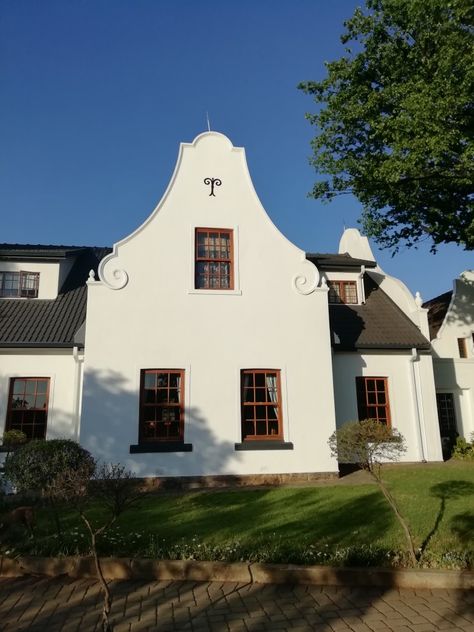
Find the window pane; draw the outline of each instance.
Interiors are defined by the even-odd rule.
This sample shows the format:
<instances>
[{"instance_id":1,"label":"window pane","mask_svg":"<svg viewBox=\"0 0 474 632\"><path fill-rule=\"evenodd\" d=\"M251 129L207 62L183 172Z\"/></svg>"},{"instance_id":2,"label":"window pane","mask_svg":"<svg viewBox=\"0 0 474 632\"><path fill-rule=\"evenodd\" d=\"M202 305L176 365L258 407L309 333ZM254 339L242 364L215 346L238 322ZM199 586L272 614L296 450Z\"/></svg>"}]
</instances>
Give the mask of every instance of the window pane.
<instances>
[{"instance_id":1,"label":"window pane","mask_svg":"<svg viewBox=\"0 0 474 632\"><path fill-rule=\"evenodd\" d=\"M14 381L13 393L15 394L24 393L26 388L26 383L24 380L16 379Z\"/></svg>"},{"instance_id":2,"label":"window pane","mask_svg":"<svg viewBox=\"0 0 474 632\"><path fill-rule=\"evenodd\" d=\"M170 387L179 388L180 386L180 380L181 378L179 373L170 373L169 376L169 385Z\"/></svg>"},{"instance_id":3,"label":"window pane","mask_svg":"<svg viewBox=\"0 0 474 632\"><path fill-rule=\"evenodd\" d=\"M146 404L151 404L155 403L155 401L156 391L150 389L146 389L143 396L145 405Z\"/></svg>"},{"instance_id":4,"label":"window pane","mask_svg":"<svg viewBox=\"0 0 474 632\"><path fill-rule=\"evenodd\" d=\"M254 423L250 420L245 420L243 424L243 428L242 430L244 439L248 436L252 436L255 434L254 427Z\"/></svg>"},{"instance_id":5,"label":"window pane","mask_svg":"<svg viewBox=\"0 0 474 632\"><path fill-rule=\"evenodd\" d=\"M28 380L26 383L25 393L28 394L34 394L36 389L36 384L37 384L36 380Z\"/></svg>"},{"instance_id":6,"label":"window pane","mask_svg":"<svg viewBox=\"0 0 474 632\"><path fill-rule=\"evenodd\" d=\"M344 302L351 304L357 303L357 291L355 282L345 282L344 285Z\"/></svg>"},{"instance_id":7,"label":"window pane","mask_svg":"<svg viewBox=\"0 0 474 632\"><path fill-rule=\"evenodd\" d=\"M255 374L255 385L261 387L265 387L265 374L260 372Z\"/></svg>"},{"instance_id":8,"label":"window pane","mask_svg":"<svg viewBox=\"0 0 474 632\"><path fill-rule=\"evenodd\" d=\"M253 406L244 406L243 412L244 420L251 420L255 418L255 407Z\"/></svg>"},{"instance_id":9,"label":"window pane","mask_svg":"<svg viewBox=\"0 0 474 632\"><path fill-rule=\"evenodd\" d=\"M41 394L36 396L35 408L39 408L40 409L42 408L46 408L46 395L41 395Z\"/></svg>"},{"instance_id":10,"label":"window pane","mask_svg":"<svg viewBox=\"0 0 474 632\"><path fill-rule=\"evenodd\" d=\"M244 386L253 386L254 384L254 374L252 373L245 373L243 374Z\"/></svg>"},{"instance_id":11,"label":"window pane","mask_svg":"<svg viewBox=\"0 0 474 632\"><path fill-rule=\"evenodd\" d=\"M167 373L161 372L163 373L157 373L157 387L168 387L168 382L169 374Z\"/></svg>"},{"instance_id":12,"label":"window pane","mask_svg":"<svg viewBox=\"0 0 474 632\"><path fill-rule=\"evenodd\" d=\"M253 388L248 387L244 387L243 392L243 402L251 402L255 401L254 398L254 392Z\"/></svg>"},{"instance_id":13,"label":"window pane","mask_svg":"<svg viewBox=\"0 0 474 632\"><path fill-rule=\"evenodd\" d=\"M266 407L261 405L255 407L256 413L256 419L266 419Z\"/></svg>"},{"instance_id":14,"label":"window pane","mask_svg":"<svg viewBox=\"0 0 474 632\"><path fill-rule=\"evenodd\" d=\"M264 388L256 388L255 391L255 401L260 402L265 402L266 400L266 389Z\"/></svg>"},{"instance_id":15,"label":"window pane","mask_svg":"<svg viewBox=\"0 0 474 632\"><path fill-rule=\"evenodd\" d=\"M158 389L156 392L156 402L159 403L168 403L168 389Z\"/></svg>"},{"instance_id":16,"label":"window pane","mask_svg":"<svg viewBox=\"0 0 474 632\"><path fill-rule=\"evenodd\" d=\"M144 385L145 389L148 389L155 388L156 384L156 374L151 372L146 372L144 378Z\"/></svg>"},{"instance_id":17,"label":"window pane","mask_svg":"<svg viewBox=\"0 0 474 632\"><path fill-rule=\"evenodd\" d=\"M169 402L172 403L179 403L179 390L177 389L170 389L169 392Z\"/></svg>"},{"instance_id":18,"label":"window pane","mask_svg":"<svg viewBox=\"0 0 474 632\"><path fill-rule=\"evenodd\" d=\"M278 424L277 420L270 420L268 424L268 431L269 435L278 435Z\"/></svg>"}]
</instances>

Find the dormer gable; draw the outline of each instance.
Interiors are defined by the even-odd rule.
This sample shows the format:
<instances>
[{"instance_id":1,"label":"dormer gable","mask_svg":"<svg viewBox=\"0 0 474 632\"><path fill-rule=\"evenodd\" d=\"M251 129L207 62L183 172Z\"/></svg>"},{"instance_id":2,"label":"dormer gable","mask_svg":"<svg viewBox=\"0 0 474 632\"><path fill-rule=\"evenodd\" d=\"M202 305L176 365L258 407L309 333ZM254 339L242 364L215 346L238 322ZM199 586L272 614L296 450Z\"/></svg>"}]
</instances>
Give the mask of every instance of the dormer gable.
<instances>
[{"instance_id":1,"label":"dormer gable","mask_svg":"<svg viewBox=\"0 0 474 632\"><path fill-rule=\"evenodd\" d=\"M77 256L83 252L84 248L78 247L8 244L0 244L0 299L52 300L56 299L72 268Z\"/></svg>"}]
</instances>

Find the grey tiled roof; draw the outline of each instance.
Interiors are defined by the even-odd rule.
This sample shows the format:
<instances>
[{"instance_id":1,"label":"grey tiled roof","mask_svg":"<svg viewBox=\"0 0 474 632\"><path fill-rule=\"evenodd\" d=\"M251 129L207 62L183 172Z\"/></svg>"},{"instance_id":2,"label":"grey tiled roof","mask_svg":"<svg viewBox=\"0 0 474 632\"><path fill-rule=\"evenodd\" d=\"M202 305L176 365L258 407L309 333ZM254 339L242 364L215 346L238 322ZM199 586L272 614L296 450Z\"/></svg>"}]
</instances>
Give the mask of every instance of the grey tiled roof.
<instances>
[{"instance_id":1,"label":"grey tiled roof","mask_svg":"<svg viewBox=\"0 0 474 632\"><path fill-rule=\"evenodd\" d=\"M364 305L329 305L329 311L332 343L335 350L377 349L430 349L430 343L422 334L419 329L398 307L391 299L371 278L366 275L365 280L366 301Z\"/></svg>"},{"instance_id":2,"label":"grey tiled roof","mask_svg":"<svg viewBox=\"0 0 474 632\"><path fill-rule=\"evenodd\" d=\"M90 269L97 270L98 262L111 250L107 248L76 248L77 257L57 297L53 300L45 300L33 299L26 300L10 299L0 299L0 346L4 347L61 346L74 346L74 336L85 320L87 293L86 283ZM45 247L60 249L63 247Z\"/></svg>"},{"instance_id":3,"label":"grey tiled roof","mask_svg":"<svg viewBox=\"0 0 474 632\"><path fill-rule=\"evenodd\" d=\"M367 268L373 268L377 265L375 261L353 258L347 253L340 254L322 253L306 253L306 258L313 262L318 268L325 269L359 268L363 265Z\"/></svg>"},{"instance_id":4,"label":"grey tiled roof","mask_svg":"<svg viewBox=\"0 0 474 632\"><path fill-rule=\"evenodd\" d=\"M3 259L17 259L21 258L30 259L62 259L72 255L76 255L80 252L88 249L87 247L79 246L38 245L26 244L14 244L0 243L0 257Z\"/></svg>"},{"instance_id":5,"label":"grey tiled roof","mask_svg":"<svg viewBox=\"0 0 474 632\"><path fill-rule=\"evenodd\" d=\"M452 297L453 291L449 291L424 303L423 307L428 309L428 317L430 333L430 339L433 340L436 336L443 322L449 307Z\"/></svg>"}]
</instances>

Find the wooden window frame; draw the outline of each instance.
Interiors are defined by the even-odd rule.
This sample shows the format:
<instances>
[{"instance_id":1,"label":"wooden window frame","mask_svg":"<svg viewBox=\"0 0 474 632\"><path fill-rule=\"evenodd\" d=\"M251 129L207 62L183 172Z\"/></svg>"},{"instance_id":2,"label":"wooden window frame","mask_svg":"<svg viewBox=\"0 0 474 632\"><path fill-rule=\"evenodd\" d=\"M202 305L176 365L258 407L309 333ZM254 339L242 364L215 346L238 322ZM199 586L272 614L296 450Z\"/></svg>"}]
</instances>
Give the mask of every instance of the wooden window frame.
<instances>
[{"instance_id":1,"label":"wooden window frame","mask_svg":"<svg viewBox=\"0 0 474 632\"><path fill-rule=\"evenodd\" d=\"M464 359L468 358L468 353L467 349L466 338L457 338L458 350L460 359Z\"/></svg>"},{"instance_id":2,"label":"wooden window frame","mask_svg":"<svg viewBox=\"0 0 474 632\"><path fill-rule=\"evenodd\" d=\"M0 298L37 298L39 289L39 278L40 272L18 271L1 270L0 273ZM14 295L5 293L4 283L6 274L11 275L18 275L19 281L17 294ZM34 287L30 290L23 287L28 276L34 276ZM33 296L27 293L33 291Z\"/></svg>"},{"instance_id":3,"label":"wooden window frame","mask_svg":"<svg viewBox=\"0 0 474 632\"><path fill-rule=\"evenodd\" d=\"M241 428L242 442L255 441L283 441L283 436L282 402L281 397L281 371L278 369L241 369ZM268 432L269 417L268 416L268 408L272 407L277 409L278 434L262 434L246 435L244 429L244 423L249 420L245 420L245 410L250 407L256 407L261 406L266 407L265 418ZM267 401L268 396L266 392L266 402L257 401L256 396L255 375L276 374L276 386L277 402ZM254 392L254 399L251 401L244 401L244 388L252 388ZM252 374L254 378L254 382L253 387L244 386L244 376ZM255 415L252 420L255 428L257 420ZM266 385L262 388L267 389Z\"/></svg>"},{"instance_id":4,"label":"wooden window frame","mask_svg":"<svg viewBox=\"0 0 474 632\"><path fill-rule=\"evenodd\" d=\"M139 423L139 444L155 444L178 443L184 442L185 408L184 404L185 388L185 369L163 369L142 369L140 377L140 400ZM180 374L179 400L177 403L171 402L157 403L157 402L149 404L145 402L145 376L150 373L157 374ZM147 437L145 433L145 410L148 408L160 408L158 407L179 408L179 435L163 437ZM167 390L169 395L170 386L168 382ZM171 422L161 422L166 424Z\"/></svg>"},{"instance_id":5,"label":"wooden window frame","mask_svg":"<svg viewBox=\"0 0 474 632\"><path fill-rule=\"evenodd\" d=\"M348 280L328 280L329 291L328 296L328 300L330 304L344 304L355 305L359 303L359 295L356 281ZM355 301L348 301L347 298L346 287L348 286L355 289L355 293L356 297ZM331 300L331 286L338 286L339 290L339 293L336 292L336 296L340 299L338 300Z\"/></svg>"},{"instance_id":6,"label":"wooden window frame","mask_svg":"<svg viewBox=\"0 0 474 632\"><path fill-rule=\"evenodd\" d=\"M15 377L10 379L7 409L7 414L5 426L5 431L17 429L25 433L28 439L45 439L47 431L49 407L49 399L51 382L49 377ZM45 406L41 408L34 407L32 408L15 408L13 405L14 390L15 382L20 381L30 382L39 380L47 382L47 387L45 393ZM40 436L35 436L34 432L30 437L29 433L25 432L25 427L31 426L33 427L41 424L25 424L22 421L20 429L17 423L14 423L13 418L15 414L22 411L39 412L45 413L44 426L44 430ZM37 384L34 393L30 394L26 393L26 387L23 395L34 395L36 400L38 393Z\"/></svg>"},{"instance_id":7,"label":"wooden window frame","mask_svg":"<svg viewBox=\"0 0 474 632\"><path fill-rule=\"evenodd\" d=\"M194 286L195 290L212 291L234 291L234 240L233 229L224 228L199 227L195 229L194 241L195 243L194 266ZM198 234L215 233L226 234L229 236L230 248L230 258L220 258L198 257ZM200 287L198 283L198 276L197 269L199 263L208 263L229 264L229 286L222 286L220 283L218 287Z\"/></svg>"},{"instance_id":8,"label":"wooden window frame","mask_svg":"<svg viewBox=\"0 0 474 632\"><path fill-rule=\"evenodd\" d=\"M379 376L356 376L356 387L358 411L359 420L368 419L374 419L384 424L386 423L387 427L391 428L391 415L388 384L388 378ZM376 382L374 390L368 388L370 381L383 382L383 391L378 390ZM382 392L384 393L385 403L379 403L377 395ZM375 402L369 402L369 394L375 394ZM385 414L380 416L379 412L380 407L384 409Z\"/></svg>"}]
</instances>

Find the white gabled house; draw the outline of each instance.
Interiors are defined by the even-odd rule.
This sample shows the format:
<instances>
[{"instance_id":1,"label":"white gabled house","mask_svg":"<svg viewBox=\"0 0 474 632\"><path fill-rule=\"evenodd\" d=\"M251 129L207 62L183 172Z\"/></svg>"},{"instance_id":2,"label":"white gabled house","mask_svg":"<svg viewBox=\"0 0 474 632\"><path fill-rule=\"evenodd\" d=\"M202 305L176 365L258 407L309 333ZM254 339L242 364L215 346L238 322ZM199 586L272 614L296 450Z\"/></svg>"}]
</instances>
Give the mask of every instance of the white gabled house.
<instances>
[{"instance_id":1,"label":"white gabled house","mask_svg":"<svg viewBox=\"0 0 474 632\"><path fill-rule=\"evenodd\" d=\"M337 425L356 418L373 417L398 429L407 439L406 461L434 461L442 459L428 327L427 312L400 281L385 274L376 263L366 238L353 229L345 231L337 254L305 253L286 239L272 223L261 204L251 182L243 148L235 148L224 135L206 131L189 144L182 144L173 178L160 203L144 224L110 250L71 247L0 245L0 429L20 428L30 436L78 438L99 459L124 462L139 476L182 477L230 476L274 480L336 474L337 462L330 456L327 440Z\"/></svg>"},{"instance_id":2,"label":"white gabled house","mask_svg":"<svg viewBox=\"0 0 474 632\"><path fill-rule=\"evenodd\" d=\"M429 301L424 306L429 309L430 334L433 353L434 370L441 436L445 450L448 453L458 435L469 440L474 432L474 271L468 269L455 280L453 290L445 293Z\"/></svg>"}]
</instances>

